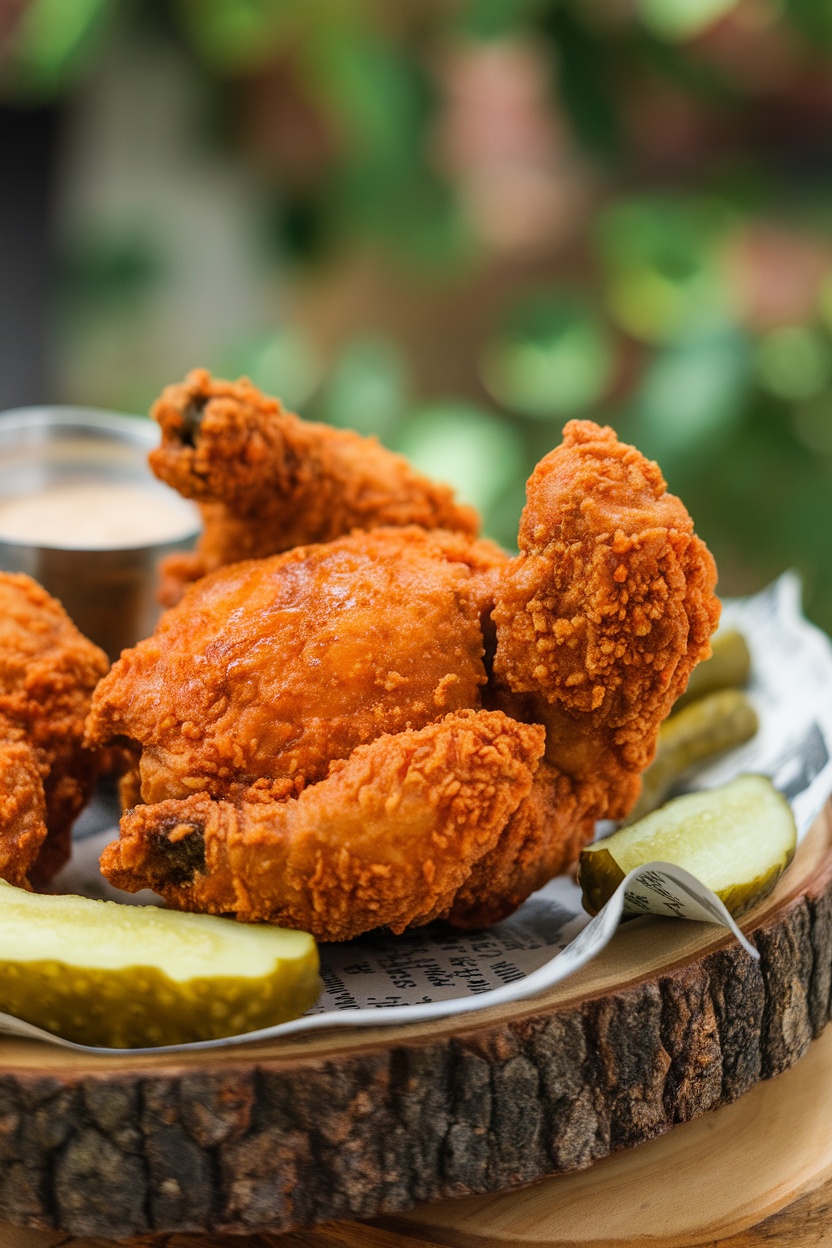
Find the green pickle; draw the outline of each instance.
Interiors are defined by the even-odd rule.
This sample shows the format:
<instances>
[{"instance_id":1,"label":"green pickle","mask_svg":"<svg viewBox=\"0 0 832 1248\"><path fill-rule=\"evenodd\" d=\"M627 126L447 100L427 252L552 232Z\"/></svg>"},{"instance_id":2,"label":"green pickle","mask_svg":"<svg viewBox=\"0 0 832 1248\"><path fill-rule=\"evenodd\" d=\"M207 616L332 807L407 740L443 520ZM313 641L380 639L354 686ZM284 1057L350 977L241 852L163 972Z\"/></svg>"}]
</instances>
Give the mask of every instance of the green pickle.
<instances>
[{"instance_id":1,"label":"green pickle","mask_svg":"<svg viewBox=\"0 0 832 1248\"><path fill-rule=\"evenodd\" d=\"M725 629L718 632L712 639L712 654L709 659L699 664L691 674L686 690L674 705L674 713L707 695L725 689L742 687L748 682L751 668L751 657L748 645L743 635L737 629Z\"/></svg>"},{"instance_id":2,"label":"green pickle","mask_svg":"<svg viewBox=\"0 0 832 1248\"><path fill-rule=\"evenodd\" d=\"M92 900L76 896L49 896L30 893L0 881L0 1010L76 1043L115 1048L152 1047L240 1034L296 1018L315 1003L320 991L318 952L313 937L307 933L213 917Z\"/></svg>"},{"instance_id":3,"label":"green pickle","mask_svg":"<svg viewBox=\"0 0 832 1248\"><path fill-rule=\"evenodd\" d=\"M655 758L644 774L641 796L626 822L635 822L660 806L682 773L695 764L746 742L757 733L758 717L747 697L738 689L725 689L702 698L674 713L660 728Z\"/></svg>"},{"instance_id":4,"label":"green pickle","mask_svg":"<svg viewBox=\"0 0 832 1248\"><path fill-rule=\"evenodd\" d=\"M631 870L654 860L680 865L716 893L733 916L744 912L768 894L793 857L798 837L791 807L766 776L744 775L719 788L680 796L639 821L582 850L577 874L587 912L597 913Z\"/></svg>"}]
</instances>

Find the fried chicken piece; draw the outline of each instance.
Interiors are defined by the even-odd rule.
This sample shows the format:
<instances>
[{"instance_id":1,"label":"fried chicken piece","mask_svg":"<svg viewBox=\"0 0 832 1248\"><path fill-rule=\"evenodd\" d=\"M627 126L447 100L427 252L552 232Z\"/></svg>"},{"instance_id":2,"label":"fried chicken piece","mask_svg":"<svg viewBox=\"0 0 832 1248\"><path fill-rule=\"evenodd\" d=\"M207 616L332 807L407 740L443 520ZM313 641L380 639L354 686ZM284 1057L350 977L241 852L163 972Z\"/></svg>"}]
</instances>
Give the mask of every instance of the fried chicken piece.
<instances>
[{"instance_id":1,"label":"fried chicken piece","mask_svg":"<svg viewBox=\"0 0 832 1248\"><path fill-rule=\"evenodd\" d=\"M84 724L94 686L109 666L105 654L79 632L57 601L26 575L0 573L0 876L17 885L46 882L69 858L72 823L89 797L101 765L95 752L82 747Z\"/></svg>"},{"instance_id":2,"label":"fried chicken piece","mask_svg":"<svg viewBox=\"0 0 832 1248\"><path fill-rule=\"evenodd\" d=\"M563 444L540 462L530 480L519 536L520 556L500 569L493 617L498 641L486 704L547 727L547 749L530 797L522 804L497 846L474 869L447 916L456 926L480 926L498 921L551 878L568 868L592 837L597 819L624 817L641 789L640 775L654 755L659 727L685 686L695 664L710 653L709 638L719 619L715 565L681 501L668 493L659 468L634 449L619 442L611 429L575 420L565 427Z\"/></svg>"},{"instance_id":3,"label":"fried chicken piece","mask_svg":"<svg viewBox=\"0 0 832 1248\"><path fill-rule=\"evenodd\" d=\"M220 569L191 588L181 603L164 615L154 635L123 655L97 689L88 726L88 741L101 744L122 736L140 744L141 798L149 804L202 791L213 797L229 796L257 780L277 782L280 793L324 779L330 763L380 735L424 726L453 710L480 706L480 689L486 679L480 618L491 590L490 575L505 557L489 542L471 542L457 534L411 529L381 529Z\"/></svg>"},{"instance_id":4,"label":"fried chicken piece","mask_svg":"<svg viewBox=\"0 0 832 1248\"><path fill-rule=\"evenodd\" d=\"M705 656L718 613L714 565L679 501L668 495L657 467L595 424L571 422L563 446L544 459L531 479L517 559L462 534L409 528L376 529L217 571L192 588L150 639L123 656L96 693L87 731L91 745L127 737L139 750L142 801L122 822L122 840L104 853L103 870L122 888L154 887L177 905L308 927L321 939L338 939L385 924L397 930L441 916L464 928L498 921L573 860L601 817L624 812L639 790L638 772L651 758L658 728L696 661ZM536 769L527 754L523 778L505 762L511 800L498 805L502 826L480 837L484 805L503 792L501 774L467 770L471 725L499 725L500 736L527 726L548 760ZM486 686L485 641L496 627L496 656ZM410 773L414 749L428 749L429 767ZM443 801L456 794L450 823Z\"/></svg>"},{"instance_id":5,"label":"fried chicken piece","mask_svg":"<svg viewBox=\"0 0 832 1248\"><path fill-rule=\"evenodd\" d=\"M544 760L540 763L529 795L521 803L495 846L478 861L443 917L455 927L475 929L491 926L513 913L531 894L568 869L577 859L582 848L593 838L598 806L594 786L586 786L565 775Z\"/></svg>"},{"instance_id":6,"label":"fried chicken piece","mask_svg":"<svg viewBox=\"0 0 832 1248\"><path fill-rule=\"evenodd\" d=\"M102 870L116 886L130 890L150 885L178 908L234 916L246 922L265 921L310 931L320 940L345 940L381 925L400 933L406 926L420 926L445 911L477 861L492 850L515 809L531 789L533 773L544 748L544 729L519 723L498 712L461 711L416 731L404 731L356 748L347 760L333 764L326 779L306 789L298 798L276 802L243 799L238 805L201 795L134 809L122 821L122 836L102 855Z\"/></svg>"},{"instance_id":7,"label":"fried chicken piece","mask_svg":"<svg viewBox=\"0 0 832 1248\"><path fill-rule=\"evenodd\" d=\"M187 583L224 564L273 555L300 545L330 541L357 529L412 525L453 530L475 537L480 521L473 508L457 504L449 487L436 484L417 472L404 458L383 448L376 439L300 419L244 379L234 383L213 379L206 370L194 370L183 383L167 387L150 412L162 428L162 443L149 457L155 475L201 506L204 527L196 555L175 555L163 566L161 594L164 605L174 605Z\"/></svg>"},{"instance_id":8,"label":"fried chicken piece","mask_svg":"<svg viewBox=\"0 0 832 1248\"><path fill-rule=\"evenodd\" d=\"M14 726L8 723L0 723L0 878L19 887L29 887L29 874L36 862L47 835L45 798L43 789L44 767L33 748L25 742Z\"/></svg>"},{"instance_id":9,"label":"fried chicken piece","mask_svg":"<svg viewBox=\"0 0 832 1248\"><path fill-rule=\"evenodd\" d=\"M498 635L494 664L495 704L547 725L547 759L569 776L598 787L598 816L616 819L625 815L639 795L640 774L653 758L659 726L684 688L694 665L710 654L709 638L718 623L720 604L715 595L716 567L681 501L669 493L658 466L618 440L613 430L585 421L568 422L562 443L539 463L529 482L519 537L520 554L501 574L493 617Z\"/></svg>"}]
</instances>

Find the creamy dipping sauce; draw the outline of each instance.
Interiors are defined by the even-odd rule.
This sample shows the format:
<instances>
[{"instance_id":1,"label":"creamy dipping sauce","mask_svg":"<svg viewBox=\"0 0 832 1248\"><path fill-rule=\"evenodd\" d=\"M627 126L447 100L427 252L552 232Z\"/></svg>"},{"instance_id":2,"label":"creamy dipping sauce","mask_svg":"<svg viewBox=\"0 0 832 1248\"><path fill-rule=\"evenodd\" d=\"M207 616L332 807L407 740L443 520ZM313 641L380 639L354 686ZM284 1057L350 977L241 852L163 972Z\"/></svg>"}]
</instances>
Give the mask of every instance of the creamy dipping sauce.
<instances>
[{"instance_id":1,"label":"creamy dipping sauce","mask_svg":"<svg viewBox=\"0 0 832 1248\"><path fill-rule=\"evenodd\" d=\"M181 540L194 534L199 527L195 509L174 495L168 498L161 492L128 482L108 482L96 480L56 483L45 486L35 493L0 500L0 540L61 549L100 550L150 546Z\"/></svg>"}]
</instances>

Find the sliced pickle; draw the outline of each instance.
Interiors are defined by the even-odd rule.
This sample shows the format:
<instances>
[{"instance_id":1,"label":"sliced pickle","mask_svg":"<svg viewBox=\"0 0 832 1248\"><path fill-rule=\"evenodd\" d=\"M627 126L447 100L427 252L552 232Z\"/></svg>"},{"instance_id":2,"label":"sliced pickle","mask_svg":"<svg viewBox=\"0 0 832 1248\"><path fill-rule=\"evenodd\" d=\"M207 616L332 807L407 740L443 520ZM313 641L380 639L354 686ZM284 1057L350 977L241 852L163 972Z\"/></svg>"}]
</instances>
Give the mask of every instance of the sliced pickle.
<instances>
[{"instance_id":1,"label":"sliced pickle","mask_svg":"<svg viewBox=\"0 0 832 1248\"><path fill-rule=\"evenodd\" d=\"M699 699L672 715L660 728L655 758L644 774L640 798L626 821L632 823L659 807L683 772L695 764L715 755L739 746L754 736L758 728L758 717L747 697L738 689L726 689Z\"/></svg>"},{"instance_id":2,"label":"sliced pickle","mask_svg":"<svg viewBox=\"0 0 832 1248\"><path fill-rule=\"evenodd\" d=\"M717 789L683 795L637 822L582 850L577 871L585 908L593 915L603 906L631 870L654 860L682 866L719 896L732 915L741 914L769 893L796 852L796 827L791 808L767 777L746 774Z\"/></svg>"},{"instance_id":3,"label":"sliced pickle","mask_svg":"<svg viewBox=\"0 0 832 1248\"><path fill-rule=\"evenodd\" d=\"M116 1048L146 1047L210 1039L247 1032L296 1018L315 1002L320 990L317 949L311 934L261 925L249 925L222 918L91 900L76 896L49 896L30 893L0 881L0 1010L77 1043Z\"/></svg>"},{"instance_id":4,"label":"sliced pickle","mask_svg":"<svg viewBox=\"0 0 832 1248\"><path fill-rule=\"evenodd\" d=\"M674 705L674 713L706 695L728 688L739 688L747 683L751 667L751 657L748 645L743 635L737 629L726 629L717 633L712 640L712 656L697 666L691 674L686 690Z\"/></svg>"}]
</instances>

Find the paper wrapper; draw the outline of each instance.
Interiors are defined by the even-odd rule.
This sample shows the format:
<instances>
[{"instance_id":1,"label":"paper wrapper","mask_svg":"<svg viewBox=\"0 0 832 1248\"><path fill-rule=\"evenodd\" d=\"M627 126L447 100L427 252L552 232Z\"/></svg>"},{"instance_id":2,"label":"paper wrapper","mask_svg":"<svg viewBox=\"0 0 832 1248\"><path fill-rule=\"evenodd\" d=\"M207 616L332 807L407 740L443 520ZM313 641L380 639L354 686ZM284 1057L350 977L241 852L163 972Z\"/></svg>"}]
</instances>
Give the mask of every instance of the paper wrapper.
<instances>
[{"instance_id":1,"label":"paper wrapper","mask_svg":"<svg viewBox=\"0 0 832 1248\"><path fill-rule=\"evenodd\" d=\"M686 871L668 864L650 863L630 873L604 908L591 921L582 909L580 890L569 877L559 877L529 899L511 918L487 930L473 933L426 928L398 936L375 934L345 943L321 946L323 991L316 1005L297 1020L240 1036L134 1052L172 1052L232 1045L330 1027L361 1027L442 1018L532 996L570 976L607 946L624 912L680 917L726 926L754 958L758 955L716 896ZM801 616L798 577L788 573L759 595L725 603L722 625L740 628L752 652L752 679L747 692L759 715L760 729L753 740L714 763L689 771L677 792L715 787L744 772L766 773L792 805L801 840L832 793L832 643ZM76 843L74 859L56 883L60 891L152 904L153 893L133 897L112 889L98 873L98 853L118 833L114 829ZM125 1052L72 1044L10 1016L0 1014L0 1033L39 1038L69 1048L98 1053Z\"/></svg>"}]
</instances>

